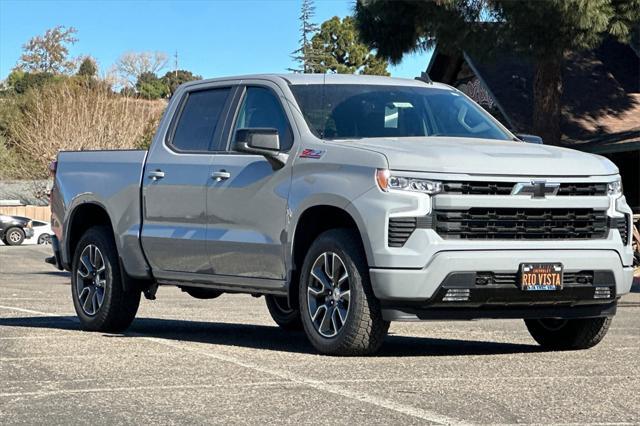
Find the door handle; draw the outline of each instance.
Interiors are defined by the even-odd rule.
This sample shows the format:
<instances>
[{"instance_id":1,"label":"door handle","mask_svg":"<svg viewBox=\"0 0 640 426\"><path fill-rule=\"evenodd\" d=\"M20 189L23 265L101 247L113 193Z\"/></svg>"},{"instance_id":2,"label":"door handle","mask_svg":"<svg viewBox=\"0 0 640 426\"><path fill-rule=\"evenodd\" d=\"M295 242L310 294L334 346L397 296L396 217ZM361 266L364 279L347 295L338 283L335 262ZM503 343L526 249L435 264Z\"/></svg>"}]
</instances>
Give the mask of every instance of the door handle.
<instances>
[{"instance_id":1,"label":"door handle","mask_svg":"<svg viewBox=\"0 0 640 426\"><path fill-rule=\"evenodd\" d=\"M225 170L219 170L221 171L213 172L210 176L217 182L231 178L231 174Z\"/></svg>"},{"instance_id":2,"label":"door handle","mask_svg":"<svg viewBox=\"0 0 640 426\"><path fill-rule=\"evenodd\" d=\"M165 173L163 171L159 170L157 170L149 172L148 177L153 180L157 180L161 179L165 177Z\"/></svg>"}]
</instances>

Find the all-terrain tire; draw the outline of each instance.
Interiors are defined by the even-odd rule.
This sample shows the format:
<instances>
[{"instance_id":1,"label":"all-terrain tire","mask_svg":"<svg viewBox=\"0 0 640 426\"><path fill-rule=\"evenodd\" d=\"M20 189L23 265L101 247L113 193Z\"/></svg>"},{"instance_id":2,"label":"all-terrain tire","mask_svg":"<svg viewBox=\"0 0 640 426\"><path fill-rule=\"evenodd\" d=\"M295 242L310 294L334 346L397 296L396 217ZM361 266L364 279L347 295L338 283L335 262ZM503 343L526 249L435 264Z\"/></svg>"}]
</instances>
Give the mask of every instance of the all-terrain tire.
<instances>
[{"instance_id":1,"label":"all-terrain tire","mask_svg":"<svg viewBox=\"0 0 640 426\"><path fill-rule=\"evenodd\" d=\"M309 249L304 261L299 284L299 303L304 331L312 344L320 353L334 355L367 355L376 352L381 346L389 328L389 323L383 319L379 300L375 297L370 283L368 267L365 254L358 233L350 229L334 229L325 232L318 236ZM309 287L313 281L311 274L312 267L324 253L335 253L340 259L349 275L348 282L350 293L349 306L345 322L335 336L329 337L323 336L314 323L310 311L308 296Z\"/></svg>"},{"instance_id":2,"label":"all-terrain tire","mask_svg":"<svg viewBox=\"0 0 640 426\"><path fill-rule=\"evenodd\" d=\"M303 330L303 327L299 310L295 308L290 307L287 297L282 296L266 295L265 299L268 310L275 323L284 330L295 331Z\"/></svg>"},{"instance_id":3,"label":"all-terrain tire","mask_svg":"<svg viewBox=\"0 0 640 426\"><path fill-rule=\"evenodd\" d=\"M120 268L116 245L111 230L103 226L97 226L87 230L80 240L76 248L72 263L71 288L73 301L82 329L90 331L113 332L120 332L127 329L135 317L140 303L141 291L133 285L129 285L126 292L123 287L123 278ZM81 255L89 245L98 248L104 261L104 278L102 303L93 315L87 314L80 301L79 286L84 285L84 281L80 277L78 271L81 266Z\"/></svg>"},{"instance_id":4,"label":"all-terrain tire","mask_svg":"<svg viewBox=\"0 0 640 426\"><path fill-rule=\"evenodd\" d=\"M537 320L539 319L525 320L525 323L531 335L543 348L553 350L577 350L590 348L598 344L605 336L609 328L612 318L608 317L601 317L597 318L591 318L564 320L547 319Z\"/></svg>"}]
</instances>

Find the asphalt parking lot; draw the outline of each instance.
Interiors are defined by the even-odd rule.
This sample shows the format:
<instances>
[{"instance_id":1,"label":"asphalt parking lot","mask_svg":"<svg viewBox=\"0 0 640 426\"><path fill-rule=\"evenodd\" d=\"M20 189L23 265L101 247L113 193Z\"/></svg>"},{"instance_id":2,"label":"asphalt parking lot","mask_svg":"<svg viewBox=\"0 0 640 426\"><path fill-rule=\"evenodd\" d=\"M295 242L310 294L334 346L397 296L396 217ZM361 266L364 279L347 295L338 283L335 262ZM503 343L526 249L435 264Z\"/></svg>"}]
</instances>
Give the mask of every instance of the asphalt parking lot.
<instances>
[{"instance_id":1,"label":"asphalt parking lot","mask_svg":"<svg viewBox=\"0 0 640 426\"><path fill-rule=\"evenodd\" d=\"M521 321L393 323L382 351L376 356L360 358L338 358L316 355L302 333L283 332L271 321L263 299L228 294L214 300L196 300L174 288L160 288L157 301L143 300L137 318L128 332L120 335L80 332L71 301L68 275L42 263L50 249L42 246L0 247L0 424L225 423L403 424L508 423L636 424L640 422L640 289L624 298L606 339L594 349L576 352L540 352Z\"/></svg>"}]
</instances>

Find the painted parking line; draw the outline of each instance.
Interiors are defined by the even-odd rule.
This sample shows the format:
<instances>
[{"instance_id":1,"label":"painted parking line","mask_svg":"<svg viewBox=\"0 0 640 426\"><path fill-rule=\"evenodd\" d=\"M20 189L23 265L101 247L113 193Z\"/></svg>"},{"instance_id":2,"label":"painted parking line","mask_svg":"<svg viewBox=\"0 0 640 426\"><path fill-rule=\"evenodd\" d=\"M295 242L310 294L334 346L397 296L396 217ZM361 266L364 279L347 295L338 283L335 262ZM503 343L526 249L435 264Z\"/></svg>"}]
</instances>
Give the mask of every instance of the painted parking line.
<instances>
[{"instance_id":1,"label":"painted parking line","mask_svg":"<svg viewBox=\"0 0 640 426\"><path fill-rule=\"evenodd\" d=\"M98 393L115 392L128 392L162 390L198 390L233 387L250 388L255 388L279 386L288 384L281 381L266 381L264 382L240 383L210 384L186 385L160 385L138 386L114 387L81 388L77 389L61 389L41 391L19 392L10 392L0 393L0 397L46 396L72 394Z\"/></svg>"},{"instance_id":2,"label":"painted parking line","mask_svg":"<svg viewBox=\"0 0 640 426\"><path fill-rule=\"evenodd\" d=\"M140 333L132 333L131 336L137 336L141 339L161 345L190 352L201 356L236 365L275 377L287 382L306 386L311 388L390 410L405 415L436 424L445 425L458 425L467 423L460 420L431 411L362 392L350 390L338 385L301 376L282 370L273 369L233 357L209 352L184 344L169 342L159 338L150 337ZM0 305L0 309L9 310L44 316L61 316L57 314L9 306Z\"/></svg>"}]
</instances>

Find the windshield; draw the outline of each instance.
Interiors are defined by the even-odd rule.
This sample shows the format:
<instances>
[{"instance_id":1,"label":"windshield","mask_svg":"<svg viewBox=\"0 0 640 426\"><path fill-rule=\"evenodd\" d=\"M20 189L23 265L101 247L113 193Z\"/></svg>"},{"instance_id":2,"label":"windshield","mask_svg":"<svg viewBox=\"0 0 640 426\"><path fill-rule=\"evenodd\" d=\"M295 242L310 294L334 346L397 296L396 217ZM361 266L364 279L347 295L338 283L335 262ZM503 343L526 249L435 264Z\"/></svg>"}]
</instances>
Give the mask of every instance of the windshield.
<instances>
[{"instance_id":1,"label":"windshield","mask_svg":"<svg viewBox=\"0 0 640 426\"><path fill-rule=\"evenodd\" d=\"M382 138L433 136L479 138L509 140L513 137L506 132L479 106L460 93L446 89L428 88L405 86L313 84L311 85L292 85L291 89L307 123L316 136L325 139Z\"/></svg>"}]
</instances>

